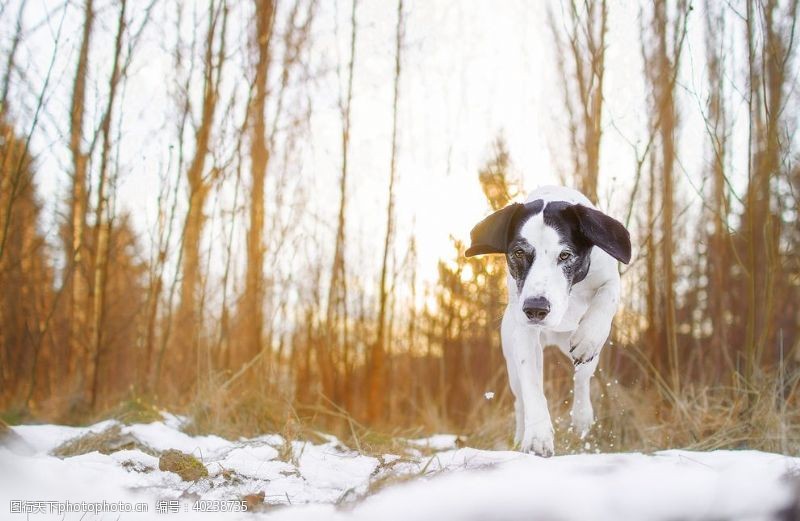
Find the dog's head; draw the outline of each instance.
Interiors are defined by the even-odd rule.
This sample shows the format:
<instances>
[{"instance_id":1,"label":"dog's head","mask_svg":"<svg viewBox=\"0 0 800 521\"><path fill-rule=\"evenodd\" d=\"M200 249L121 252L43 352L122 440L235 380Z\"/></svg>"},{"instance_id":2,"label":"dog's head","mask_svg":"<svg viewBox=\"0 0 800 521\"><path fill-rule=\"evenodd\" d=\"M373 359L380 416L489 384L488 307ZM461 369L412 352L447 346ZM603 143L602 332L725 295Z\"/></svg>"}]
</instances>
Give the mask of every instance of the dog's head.
<instances>
[{"instance_id":1,"label":"dog's head","mask_svg":"<svg viewBox=\"0 0 800 521\"><path fill-rule=\"evenodd\" d=\"M543 327L553 327L560 323L566 311L572 286L586 277L590 267L590 255L593 247L597 246L619 261L627 264L630 260L631 248L629 233L621 223L597 210L586 206L559 201L547 202L537 200L524 204L515 203L495 212L476 225L471 232L471 246L466 252L467 257L484 254L505 253L510 275L515 282L518 306L513 314L520 323Z\"/></svg>"}]
</instances>

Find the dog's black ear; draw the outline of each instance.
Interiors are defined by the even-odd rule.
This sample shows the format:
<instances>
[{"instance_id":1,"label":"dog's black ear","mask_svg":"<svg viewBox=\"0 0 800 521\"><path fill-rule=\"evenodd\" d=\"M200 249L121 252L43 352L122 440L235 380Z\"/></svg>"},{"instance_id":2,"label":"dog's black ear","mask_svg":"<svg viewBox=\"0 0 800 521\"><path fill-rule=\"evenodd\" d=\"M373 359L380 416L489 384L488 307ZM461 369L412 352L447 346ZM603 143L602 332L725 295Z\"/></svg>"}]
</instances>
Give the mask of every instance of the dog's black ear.
<instances>
[{"instance_id":1,"label":"dog's black ear","mask_svg":"<svg viewBox=\"0 0 800 521\"><path fill-rule=\"evenodd\" d=\"M502 253L506 253L510 225L516 213L523 205L519 203L515 203L493 213L477 224L470 232L471 241L471 245L465 252L466 257L485 254Z\"/></svg>"},{"instance_id":2,"label":"dog's black ear","mask_svg":"<svg viewBox=\"0 0 800 521\"><path fill-rule=\"evenodd\" d=\"M618 221L595 209L576 204L573 209L578 219L580 231L592 244L597 246L619 261L628 264L631 257L631 249L630 234L623 224Z\"/></svg>"}]
</instances>

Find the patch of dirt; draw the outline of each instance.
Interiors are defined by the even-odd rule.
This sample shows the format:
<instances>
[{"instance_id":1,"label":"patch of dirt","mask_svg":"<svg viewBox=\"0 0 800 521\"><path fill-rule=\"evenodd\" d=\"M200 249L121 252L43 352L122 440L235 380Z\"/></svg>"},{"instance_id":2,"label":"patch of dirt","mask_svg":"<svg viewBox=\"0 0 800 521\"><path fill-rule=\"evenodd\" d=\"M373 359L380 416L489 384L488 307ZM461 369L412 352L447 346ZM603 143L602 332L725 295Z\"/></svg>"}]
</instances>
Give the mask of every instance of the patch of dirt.
<instances>
[{"instance_id":1,"label":"patch of dirt","mask_svg":"<svg viewBox=\"0 0 800 521\"><path fill-rule=\"evenodd\" d=\"M153 456L159 454L155 450L143 443L131 434L122 432L120 425L114 425L98 433L90 432L67 441L52 451L52 455L62 458L71 457L96 451L106 455L122 450L139 450Z\"/></svg>"},{"instance_id":2,"label":"patch of dirt","mask_svg":"<svg viewBox=\"0 0 800 521\"><path fill-rule=\"evenodd\" d=\"M241 499L246 503L248 512L256 512L263 511L267 510L267 506L265 502L265 494L262 490L261 492L245 495Z\"/></svg>"},{"instance_id":3,"label":"patch of dirt","mask_svg":"<svg viewBox=\"0 0 800 521\"><path fill-rule=\"evenodd\" d=\"M169 449L161 454L159 461L159 469L163 471L169 471L177 474L185 481L195 481L208 476L208 471L204 465L198 459L193 456L174 449Z\"/></svg>"}]
</instances>

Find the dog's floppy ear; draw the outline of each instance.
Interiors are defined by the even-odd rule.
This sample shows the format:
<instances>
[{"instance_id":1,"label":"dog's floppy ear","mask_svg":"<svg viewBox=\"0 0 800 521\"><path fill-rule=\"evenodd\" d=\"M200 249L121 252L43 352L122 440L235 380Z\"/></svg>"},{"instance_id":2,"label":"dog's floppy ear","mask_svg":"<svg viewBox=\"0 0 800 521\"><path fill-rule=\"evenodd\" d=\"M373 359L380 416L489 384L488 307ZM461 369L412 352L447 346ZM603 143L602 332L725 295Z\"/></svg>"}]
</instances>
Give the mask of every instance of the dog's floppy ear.
<instances>
[{"instance_id":1,"label":"dog's floppy ear","mask_svg":"<svg viewBox=\"0 0 800 521\"><path fill-rule=\"evenodd\" d=\"M485 254L500 253L506 253L509 230L512 221L515 214L523 205L519 203L514 203L493 213L477 224L470 232L471 241L471 245L465 252L466 257Z\"/></svg>"},{"instance_id":2,"label":"dog's floppy ear","mask_svg":"<svg viewBox=\"0 0 800 521\"><path fill-rule=\"evenodd\" d=\"M579 221L579 228L582 233L592 244L597 246L619 261L628 264L631 257L631 245L629 232L622 223L595 209L577 204L572 207Z\"/></svg>"}]
</instances>

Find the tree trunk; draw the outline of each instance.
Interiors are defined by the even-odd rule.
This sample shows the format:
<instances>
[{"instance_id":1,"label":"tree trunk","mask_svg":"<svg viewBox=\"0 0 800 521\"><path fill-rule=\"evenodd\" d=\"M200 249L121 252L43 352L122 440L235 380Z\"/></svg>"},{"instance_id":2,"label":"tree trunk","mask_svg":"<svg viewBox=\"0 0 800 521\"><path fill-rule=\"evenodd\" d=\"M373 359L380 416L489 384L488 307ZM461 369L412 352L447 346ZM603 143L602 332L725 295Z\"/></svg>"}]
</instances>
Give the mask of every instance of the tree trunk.
<instances>
[{"instance_id":1,"label":"tree trunk","mask_svg":"<svg viewBox=\"0 0 800 521\"><path fill-rule=\"evenodd\" d=\"M384 392L386 349L386 322L388 295L387 287L388 263L394 232L394 189L396 180L397 152L398 110L401 65L401 54L404 28L403 23L403 0L398 0L397 12L394 88L393 105L393 118L391 151L386 218L386 231L384 240L379 289L379 310L377 328L377 338L372 351L370 369L368 373L368 419L373 422L380 420L383 414L385 390Z\"/></svg>"},{"instance_id":2,"label":"tree trunk","mask_svg":"<svg viewBox=\"0 0 800 521\"><path fill-rule=\"evenodd\" d=\"M92 0L86 0L84 8L84 23L72 94L69 145L73 163L72 190L70 208L70 257L67 265L70 290L69 353L67 357L67 382L75 389L81 389L85 384L85 374L79 370L84 367L87 361L88 340L86 336L88 322L87 317L89 310L89 285L87 269L84 258L85 250L84 238L88 200L87 177L88 155L82 148L86 85L89 63L89 51L95 14Z\"/></svg>"},{"instance_id":3,"label":"tree trunk","mask_svg":"<svg viewBox=\"0 0 800 521\"><path fill-rule=\"evenodd\" d=\"M659 165L661 200L661 220L660 269L663 275L662 291L664 322L664 341L673 391L678 391L680 387L680 367L677 337L677 320L675 286L675 253L673 232L675 209L674 197L675 191L674 170L676 150L675 140L678 124L675 106L675 88L680 58L685 37L688 7L685 1L679 0L670 14L667 9L667 3L662 1L654 3L651 27L653 41L649 50L645 52L646 77L651 90L652 112L656 119L653 124L653 131L657 133L660 145Z\"/></svg>"},{"instance_id":4,"label":"tree trunk","mask_svg":"<svg viewBox=\"0 0 800 521\"><path fill-rule=\"evenodd\" d=\"M264 232L264 197L265 181L269 158L265 125L265 114L267 94L267 79L268 69L271 59L271 46L274 6L272 0L255 0L256 17L255 24L255 42L257 49L257 57L254 86L254 96L250 104L251 135L250 150L251 169L250 220L247 236L247 259L246 284L244 298L244 328L246 332L244 336L245 349L243 362L250 360L262 351L264 291L264 245L262 236Z\"/></svg>"},{"instance_id":5,"label":"tree trunk","mask_svg":"<svg viewBox=\"0 0 800 521\"><path fill-rule=\"evenodd\" d=\"M603 92L608 9L606 0L593 0L581 3L571 0L567 9L569 26L566 43L560 34L562 25L551 11L549 15L549 23L557 49L557 64L564 86L563 102L569 118L569 151L572 157L572 176L578 188L594 203L598 203L598 190L600 147L602 135ZM566 59L570 60L571 71L567 67Z\"/></svg>"},{"instance_id":6,"label":"tree trunk","mask_svg":"<svg viewBox=\"0 0 800 521\"><path fill-rule=\"evenodd\" d=\"M117 34L115 39L114 56L111 76L109 82L109 94L106 110L101 124L102 142L98 188L98 199L95 215L94 236L93 245L95 249L93 263L94 278L92 300L91 340L86 366L87 381L84 386L84 399L94 408L96 404L98 385L98 366L101 353L103 320L105 307L106 280L109 258L109 239L112 223L108 215L108 196L109 158L111 146L110 132L116 94L121 72L120 63L123 37L126 25L125 21L127 0L121 0Z\"/></svg>"},{"instance_id":7,"label":"tree trunk","mask_svg":"<svg viewBox=\"0 0 800 521\"><path fill-rule=\"evenodd\" d=\"M176 338L173 356L174 368L180 377L174 380L180 390L186 390L196 383L198 358L197 353L202 325L198 291L201 279L200 248L206 217L204 211L211 181L204 177L212 130L218 98L218 80L224 61L224 42L227 8L222 4L222 26L219 37L219 47L216 57L214 51L219 13L212 0L209 5L208 30L204 58L204 72L203 99L200 123L195 135L195 147L193 157L186 172L189 200L182 245L182 278L180 292L180 302L177 317L177 326L181 332Z\"/></svg>"},{"instance_id":8,"label":"tree trunk","mask_svg":"<svg viewBox=\"0 0 800 521\"><path fill-rule=\"evenodd\" d=\"M344 365L348 365L349 336L346 264L346 225L348 162L350 134L350 125L357 28L356 18L357 0L353 0L351 12L351 33L347 85L345 99L340 99L340 108L342 119L342 165L339 190L340 194L334 253L326 314L327 346L319 346L318 361L321 365L321 371L325 376L322 382L328 382L329 387L324 390L325 394L337 404L341 399L342 389L338 388L333 356L337 346L341 346L344 352Z\"/></svg>"},{"instance_id":9,"label":"tree trunk","mask_svg":"<svg viewBox=\"0 0 800 521\"><path fill-rule=\"evenodd\" d=\"M22 38L22 23L27 1L23 0L20 3L16 20L15 30L11 45L7 54L4 73L2 83L0 87L0 116L4 120L8 110L7 101L10 85L11 77L15 64L16 53L19 44ZM2 205L0 208L4 208Z\"/></svg>"},{"instance_id":10,"label":"tree trunk","mask_svg":"<svg viewBox=\"0 0 800 521\"><path fill-rule=\"evenodd\" d=\"M728 136L731 131L728 121L724 89L724 51L722 47L726 32L724 11L711 0L706 0L706 9L709 14L706 18L706 46L709 89L709 110L707 124L711 147L711 188L710 209L713 228L707 242L709 247L706 256L706 274L708 282L708 315L711 321L713 332L706 347L714 361L714 373L709 381L720 381L720 374L724 367L731 373L736 369L730 354L727 313L729 305L728 295L732 290L728 274L731 262L737 262L737 257L730 256L728 225L728 204L726 170L726 160L728 156Z\"/></svg>"}]
</instances>

